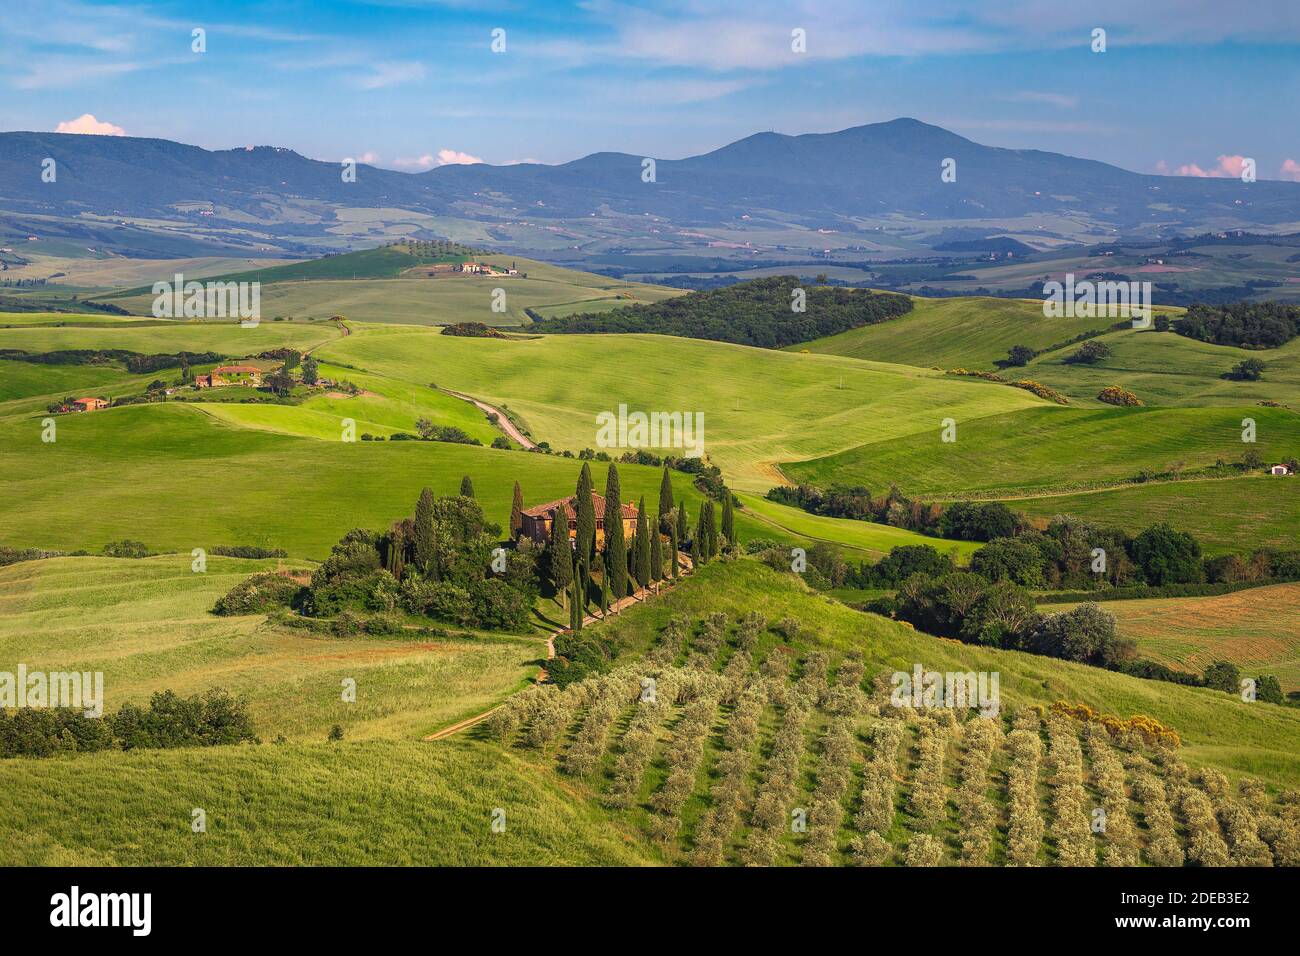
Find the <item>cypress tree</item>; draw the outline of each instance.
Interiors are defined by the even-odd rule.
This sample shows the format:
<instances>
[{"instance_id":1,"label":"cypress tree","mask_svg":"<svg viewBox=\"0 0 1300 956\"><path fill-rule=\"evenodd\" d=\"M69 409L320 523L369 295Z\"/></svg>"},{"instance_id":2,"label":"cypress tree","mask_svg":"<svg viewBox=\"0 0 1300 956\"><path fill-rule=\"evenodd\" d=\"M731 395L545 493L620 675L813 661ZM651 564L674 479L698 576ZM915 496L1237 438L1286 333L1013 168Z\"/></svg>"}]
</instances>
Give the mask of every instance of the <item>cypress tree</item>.
<instances>
[{"instance_id":1,"label":"cypress tree","mask_svg":"<svg viewBox=\"0 0 1300 956\"><path fill-rule=\"evenodd\" d=\"M669 555L671 563L670 567L671 571L671 578L676 579L679 573L679 543L676 526L673 526L670 530Z\"/></svg>"},{"instance_id":2,"label":"cypress tree","mask_svg":"<svg viewBox=\"0 0 1300 956\"><path fill-rule=\"evenodd\" d=\"M721 532L726 541L726 545L730 548L736 547L734 524L734 516L732 498L730 491L724 488L723 492L724 496L722 509Z\"/></svg>"},{"instance_id":3,"label":"cypress tree","mask_svg":"<svg viewBox=\"0 0 1300 956\"><path fill-rule=\"evenodd\" d=\"M616 466L611 462L608 470L605 497L604 529L605 535L605 566L612 596L616 601L626 596L628 579L627 556L621 512L621 488Z\"/></svg>"},{"instance_id":4,"label":"cypress tree","mask_svg":"<svg viewBox=\"0 0 1300 956\"><path fill-rule=\"evenodd\" d=\"M609 604L609 583L603 559L598 553L594 560L593 570L599 574L601 578L601 583L599 599L599 604L602 618L608 614Z\"/></svg>"},{"instance_id":5,"label":"cypress tree","mask_svg":"<svg viewBox=\"0 0 1300 956\"><path fill-rule=\"evenodd\" d=\"M570 628L574 631L578 631L582 629L584 615L583 604L579 595L579 581L575 575L571 584L572 592L570 596Z\"/></svg>"},{"instance_id":6,"label":"cypress tree","mask_svg":"<svg viewBox=\"0 0 1300 956\"><path fill-rule=\"evenodd\" d=\"M692 548L691 552L693 560L697 565L708 560L706 518L709 502L707 498L702 504L698 515L695 533L692 539Z\"/></svg>"},{"instance_id":7,"label":"cypress tree","mask_svg":"<svg viewBox=\"0 0 1300 956\"><path fill-rule=\"evenodd\" d=\"M705 527L705 537L704 546L710 559L719 555L719 540L716 516L716 510L713 502L710 498L705 505L706 518Z\"/></svg>"},{"instance_id":8,"label":"cypress tree","mask_svg":"<svg viewBox=\"0 0 1300 956\"><path fill-rule=\"evenodd\" d=\"M667 533L667 524L671 522L674 508L674 499L668 466L665 466L662 477L658 505L658 524L661 531Z\"/></svg>"},{"instance_id":9,"label":"cypress tree","mask_svg":"<svg viewBox=\"0 0 1300 956\"><path fill-rule=\"evenodd\" d=\"M420 494L415 511L414 528L414 562L421 573L427 573L433 563L435 551L435 539L433 517L434 497L431 489L425 487Z\"/></svg>"},{"instance_id":10,"label":"cypress tree","mask_svg":"<svg viewBox=\"0 0 1300 956\"><path fill-rule=\"evenodd\" d=\"M589 559L594 548L596 525L592 495L593 487L589 465L584 461L577 484L575 505L576 515L576 550L579 555Z\"/></svg>"},{"instance_id":11,"label":"cypress tree","mask_svg":"<svg viewBox=\"0 0 1300 956\"><path fill-rule=\"evenodd\" d=\"M678 541L683 544L689 537L689 522L685 501L677 508L677 518L676 529Z\"/></svg>"},{"instance_id":12,"label":"cypress tree","mask_svg":"<svg viewBox=\"0 0 1300 956\"><path fill-rule=\"evenodd\" d=\"M473 485L469 474L462 477L459 494L462 496L471 498L475 497Z\"/></svg>"},{"instance_id":13,"label":"cypress tree","mask_svg":"<svg viewBox=\"0 0 1300 956\"><path fill-rule=\"evenodd\" d=\"M661 581L664 577L663 570L663 557L661 536L657 527L651 534L650 579L655 582Z\"/></svg>"},{"instance_id":14,"label":"cypress tree","mask_svg":"<svg viewBox=\"0 0 1300 956\"><path fill-rule=\"evenodd\" d=\"M636 556L635 565L637 582L642 588L646 587L652 578L652 548L651 539L645 507L644 495L639 502L638 511L636 539Z\"/></svg>"},{"instance_id":15,"label":"cypress tree","mask_svg":"<svg viewBox=\"0 0 1300 956\"><path fill-rule=\"evenodd\" d=\"M562 507L552 512L552 525L549 546L549 568L551 579L557 594L565 604L568 600L568 590L573 578L572 552L569 540L567 517Z\"/></svg>"},{"instance_id":16,"label":"cypress tree","mask_svg":"<svg viewBox=\"0 0 1300 956\"><path fill-rule=\"evenodd\" d=\"M523 501L520 484L517 480L514 485L513 499L509 527L511 540L517 540L522 531L522 523Z\"/></svg>"},{"instance_id":17,"label":"cypress tree","mask_svg":"<svg viewBox=\"0 0 1300 956\"><path fill-rule=\"evenodd\" d=\"M635 592L639 579L640 573L638 565L640 552L638 546L637 537L635 530L629 542L627 551L628 555L629 569L629 578L631 583L629 593Z\"/></svg>"}]
</instances>

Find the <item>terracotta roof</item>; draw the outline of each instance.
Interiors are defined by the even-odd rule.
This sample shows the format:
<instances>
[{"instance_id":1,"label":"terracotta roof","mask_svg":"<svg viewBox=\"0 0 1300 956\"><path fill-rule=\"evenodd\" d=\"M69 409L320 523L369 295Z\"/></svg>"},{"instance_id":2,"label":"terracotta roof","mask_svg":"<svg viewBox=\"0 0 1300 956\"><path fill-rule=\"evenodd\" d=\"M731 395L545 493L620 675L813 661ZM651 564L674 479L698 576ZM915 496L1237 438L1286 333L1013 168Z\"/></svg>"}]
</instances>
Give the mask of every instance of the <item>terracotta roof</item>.
<instances>
[{"instance_id":1,"label":"terracotta roof","mask_svg":"<svg viewBox=\"0 0 1300 956\"><path fill-rule=\"evenodd\" d=\"M99 402L103 400L96 397L85 397L74 399L74 404Z\"/></svg>"},{"instance_id":2,"label":"terracotta roof","mask_svg":"<svg viewBox=\"0 0 1300 956\"><path fill-rule=\"evenodd\" d=\"M259 373L263 370L256 366L246 365L224 365L213 369L213 374L219 374L225 372L246 373Z\"/></svg>"},{"instance_id":3,"label":"terracotta roof","mask_svg":"<svg viewBox=\"0 0 1300 956\"><path fill-rule=\"evenodd\" d=\"M549 517L553 511L563 506L569 519L576 519L576 511L574 505L576 494L563 499L559 499L525 509L522 514L532 517ZM603 519L605 511L605 497L593 491L592 499L596 519ZM637 516L637 506L626 503L621 505L622 517L634 520Z\"/></svg>"}]
</instances>

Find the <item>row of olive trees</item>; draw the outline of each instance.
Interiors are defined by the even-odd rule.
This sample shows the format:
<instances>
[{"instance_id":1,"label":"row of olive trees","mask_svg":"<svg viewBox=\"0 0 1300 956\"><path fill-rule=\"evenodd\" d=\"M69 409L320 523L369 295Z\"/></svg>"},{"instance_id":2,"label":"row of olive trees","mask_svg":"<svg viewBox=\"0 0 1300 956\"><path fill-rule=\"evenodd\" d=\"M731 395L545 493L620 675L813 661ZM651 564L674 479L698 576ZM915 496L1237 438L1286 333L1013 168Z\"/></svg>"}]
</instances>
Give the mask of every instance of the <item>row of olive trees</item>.
<instances>
[{"instance_id":1,"label":"row of olive trees","mask_svg":"<svg viewBox=\"0 0 1300 956\"><path fill-rule=\"evenodd\" d=\"M1045 827L1039 810L1037 786L1042 749L1038 717L1030 711L1023 711L1013 720L1013 729L1007 738L1010 760L1007 789L1009 816L1007 858L1009 864L1015 866L1036 866Z\"/></svg>"},{"instance_id":2,"label":"row of olive trees","mask_svg":"<svg viewBox=\"0 0 1300 956\"><path fill-rule=\"evenodd\" d=\"M760 677L753 677L739 693L732 716L724 733L724 743L727 749L718 759L716 767L717 779L710 793L710 806L703 816L694 834L694 848L689 862L699 866L717 866L723 862L727 842L739 820L746 782L754 764L762 714L768 702L768 682ZM732 661L749 654L742 651L733 656Z\"/></svg>"},{"instance_id":3,"label":"row of olive trees","mask_svg":"<svg viewBox=\"0 0 1300 956\"><path fill-rule=\"evenodd\" d=\"M693 792L697 772L704 753L704 748L717 712L718 695L715 689L712 693L693 698L684 708L664 753L667 775L662 785L651 797L650 803L654 812L650 821L651 837L665 846L676 842L681 826L680 811Z\"/></svg>"},{"instance_id":4,"label":"row of olive trees","mask_svg":"<svg viewBox=\"0 0 1300 956\"><path fill-rule=\"evenodd\" d=\"M1083 758L1077 735L1077 724L1068 718L1055 715L1048 721L1049 750L1047 759L1053 816L1053 833L1056 843L1057 866L1087 867L1096 865L1096 845L1090 825L1091 816L1084 781Z\"/></svg>"},{"instance_id":5,"label":"row of olive trees","mask_svg":"<svg viewBox=\"0 0 1300 956\"><path fill-rule=\"evenodd\" d=\"M863 865L881 865L892 851L883 835L889 831L893 823L895 812L896 768L906 725L902 719L881 719L873 725L870 735L872 752L864 767L859 809L854 818L854 827L863 834L854 838L850 845L858 862Z\"/></svg>"},{"instance_id":6,"label":"row of olive trees","mask_svg":"<svg viewBox=\"0 0 1300 956\"><path fill-rule=\"evenodd\" d=\"M790 815L794 806L800 769L805 749L804 726L813 710L813 704L795 691L785 708L780 726L774 736L770 754L762 772L762 777L750 814L751 831L743 855L744 862L750 865L772 865L781 851L781 840L790 824Z\"/></svg>"},{"instance_id":7,"label":"row of olive trees","mask_svg":"<svg viewBox=\"0 0 1300 956\"><path fill-rule=\"evenodd\" d=\"M1129 812L1124 765L1109 742L1109 734L1097 724L1087 724L1084 730L1094 785L1101 798L1102 824L1102 860L1105 866L1137 866L1140 862L1140 843L1136 827Z\"/></svg>"},{"instance_id":8,"label":"row of olive trees","mask_svg":"<svg viewBox=\"0 0 1300 956\"><path fill-rule=\"evenodd\" d=\"M561 761L561 768L568 774L574 776L588 776L598 767L606 751L613 726L623 709L641 694L641 682L637 675L624 672L604 675L589 679L593 686L593 695L580 722L578 731Z\"/></svg>"},{"instance_id":9,"label":"row of olive trees","mask_svg":"<svg viewBox=\"0 0 1300 956\"><path fill-rule=\"evenodd\" d=\"M947 728L931 717L925 716L917 722L914 750L916 766L909 795L908 805L918 830L927 831L933 829L942 822L946 814L947 792L945 780L945 757L949 738Z\"/></svg>"},{"instance_id":10,"label":"row of olive trees","mask_svg":"<svg viewBox=\"0 0 1300 956\"><path fill-rule=\"evenodd\" d=\"M963 752L958 771L959 787L956 797L959 821L960 864L967 866L982 866L988 864L997 814L993 801L988 797L989 775L993 755L1002 737L1001 725L994 719L975 718L966 723L962 731Z\"/></svg>"}]
</instances>

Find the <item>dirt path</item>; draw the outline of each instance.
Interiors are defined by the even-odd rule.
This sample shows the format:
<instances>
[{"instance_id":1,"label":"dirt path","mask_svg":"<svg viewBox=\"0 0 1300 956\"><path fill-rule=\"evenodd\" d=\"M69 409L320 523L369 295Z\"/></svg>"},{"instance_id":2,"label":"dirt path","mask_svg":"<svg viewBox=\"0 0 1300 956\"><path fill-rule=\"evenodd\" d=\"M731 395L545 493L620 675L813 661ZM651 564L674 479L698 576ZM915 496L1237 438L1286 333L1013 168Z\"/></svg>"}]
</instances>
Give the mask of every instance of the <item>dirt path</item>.
<instances>
[{"instance_id":1,"label":"dirt path","mask_svg":"<svg viewBox=\"0 0 1300 956\"><path fill-rule=\"evenodd\" d=\"M521 432L507 416L497 408L468 395L447 389L448 394L473 404L488 415L496 415L496 424L511 438L517 442L526 450L531 450L536 447L535 443L525 436Z\"/></svg>"},{"instance_id":2,"label":"dirt path","mask_svg":"<svg viewBox=\"0 0 1300 956\"><path fill-rule=\"evenodd\" d=\"M634 592L610 605L609 614L614 615L635 604L644 602L673 586L671 578L666 581ZM426 742L444 739L468 729L487 719L505 704L499 704L494 707L437 731L423 738ZM547 637L547 661L556 658L555 638L570 629L560 628L549 633ZM694 569L688 555L681 553L679 559L684 567L683 577ZM603 616L589 615L584 618L584 627L603 620ZM535 682L542 683L547 679L547 671L544 666L539 669Z\"/></svg>"}]
</instances>

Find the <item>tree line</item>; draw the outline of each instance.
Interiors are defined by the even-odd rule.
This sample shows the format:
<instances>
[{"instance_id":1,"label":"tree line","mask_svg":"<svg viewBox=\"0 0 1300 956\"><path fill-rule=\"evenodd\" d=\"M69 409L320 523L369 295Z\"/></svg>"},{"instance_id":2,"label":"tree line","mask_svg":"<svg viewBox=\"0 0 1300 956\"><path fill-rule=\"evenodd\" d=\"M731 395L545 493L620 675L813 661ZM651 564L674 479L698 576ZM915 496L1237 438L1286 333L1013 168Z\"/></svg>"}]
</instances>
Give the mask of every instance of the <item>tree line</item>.
<instances>
[{"instance_id":1,"label":"tree line","mask_svg":"<svg viewBox=\"0 0 1300 956\"><path fill-rule=\"evenodd\" d=\"M913 309L907 296L802 283L795 276L777 276L753 280L718 289L695 292L651 304L636 304L602 312L581 313L534 322L533 330L550 333L655 333L770 348L782 347L897 318Z\"/></svg>"}]
</instances>

